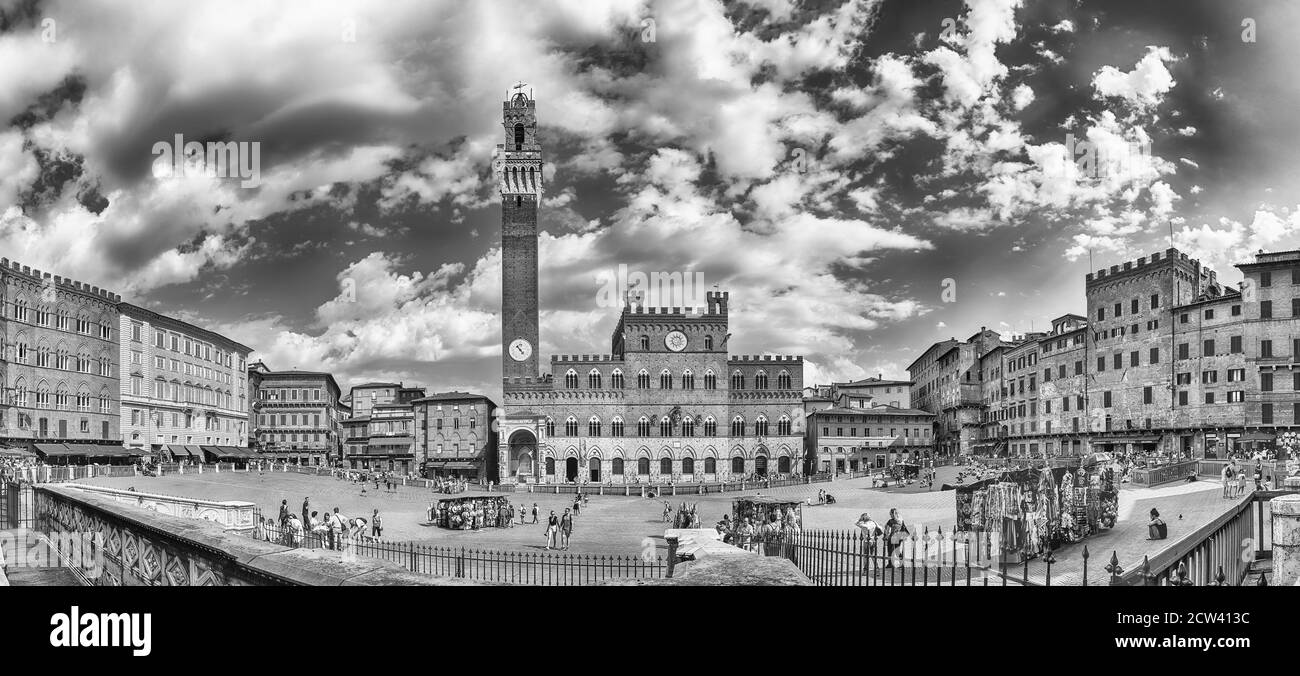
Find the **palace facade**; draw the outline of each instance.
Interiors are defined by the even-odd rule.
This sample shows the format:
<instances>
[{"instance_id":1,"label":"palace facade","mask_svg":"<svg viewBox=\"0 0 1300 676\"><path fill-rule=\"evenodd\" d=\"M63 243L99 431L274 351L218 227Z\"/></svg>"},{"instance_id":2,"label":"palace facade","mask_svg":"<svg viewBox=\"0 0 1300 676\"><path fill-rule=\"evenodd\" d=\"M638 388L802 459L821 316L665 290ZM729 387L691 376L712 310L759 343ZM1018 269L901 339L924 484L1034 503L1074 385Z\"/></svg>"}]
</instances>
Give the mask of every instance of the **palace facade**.
<instances>
[{"instance_id":1,"label":"palace facade","mask_svg":"<svg viewBox=\"0 0 1300 676\"><path fill-rule=\"evenodd\" d=\"M707 292L705 308L647 307L630 293L612 331L609 354L552 355L549 374L539 374L537 211L542 191L541 146L536 137L536 101L520 91L502 105L505 142L497 146L494 168L503 207L502 250L502 351L504 381L502 414L498 418L498 474L501 484L544 482L640 483L707 480L803 472L803 361L801 356L729 355L728 292Z\"/></svg>"}]
</instances>

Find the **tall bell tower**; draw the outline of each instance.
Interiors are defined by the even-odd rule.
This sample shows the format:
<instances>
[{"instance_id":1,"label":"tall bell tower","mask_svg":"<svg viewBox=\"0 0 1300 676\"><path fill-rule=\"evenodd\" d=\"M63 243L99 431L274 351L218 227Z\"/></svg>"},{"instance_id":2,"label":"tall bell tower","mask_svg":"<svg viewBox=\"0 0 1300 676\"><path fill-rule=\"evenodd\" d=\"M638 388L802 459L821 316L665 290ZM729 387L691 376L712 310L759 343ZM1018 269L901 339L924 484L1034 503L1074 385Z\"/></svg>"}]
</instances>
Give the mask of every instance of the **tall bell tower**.
<instances>
[{"instance_id":1,"label":"tall bell tower","mask_svg":"<svg viewBox=\"0 0 1300 676\"><path fill-rule=\"evenodd\" d=\"M541 148L536 136L536 107L530 92L525 95L522 83L514 87L515 93L503 102L504 143L497 145L493 163L494 173L502 203L502 305L501 309L503 376L508 379L514 377L537 377L539 373L538 237L537 226L538 207L542 191L542 171Z\"/></svg>"}]
</instances>

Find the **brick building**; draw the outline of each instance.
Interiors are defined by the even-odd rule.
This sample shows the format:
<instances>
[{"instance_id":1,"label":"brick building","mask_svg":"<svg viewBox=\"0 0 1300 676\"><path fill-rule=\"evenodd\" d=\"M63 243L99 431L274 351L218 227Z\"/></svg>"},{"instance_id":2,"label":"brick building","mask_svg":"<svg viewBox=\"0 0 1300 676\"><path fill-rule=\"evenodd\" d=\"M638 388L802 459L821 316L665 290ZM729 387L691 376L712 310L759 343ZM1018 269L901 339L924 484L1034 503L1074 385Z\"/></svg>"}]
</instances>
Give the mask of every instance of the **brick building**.
<instances>
[{"instance_id":1,"label":"brick building","mask_svg":"<svg viewBox=\"0 0 1300 676\"><path fill-rule=\"evenodd\" d=\"M984 355L1003 343L999 333L981 327L980 331L965 341L959 341L954 338L934 344L907 368L912 382L911 395L913 408L936 414L934 426L934 453L946 456L972 453L981 436L984 391L980 361Z\"/></svg>"},{"instance_id":2,"label":"brick building","mask_svg":"<svg viewBox=\"0 0 1300 676\"><path fill-rule=\"evenodd\" d=\"M125 446L152 452L161 451L164 445L210 445L244 447L248 445L250 405L246 361L251 348L216 333L129 303L121 303L119 324L121 372L120 386L122 439Z\"/></svg>"},{"instance_id":3,"label":"brick building","mask_svg":"<svg viewBox=\"0 0 1300 676\"><path fill-rule=\"evenodd\" d=\"M340 430L341 410L339 400L341 390L330 373L302 371L273 371L258 362L250 366L250 372L256 370L257 376L249 375L258 382L257 396L253 404L254 437L257 448L264 457L293 464L312 465L326 465L337 461L341 454Z\"/></svg>"},{"instance_id":4,"label":"brick building","mask_svg":"<svg viewBox=\"0 0 1300 676\"><path fill-rule=\"evenodd\" d=\"M1051 333L1029 335L983 356L980 367L985 384L980 452L1027 457L1078 455L1096 451L1160 452L1173 457L1222 457L1231 450L1267 446L1281 430L1300 429L1300 308L1300 252L1258 253L1253 261L1236 265L1243 273L1242 291L1220 285L1216 273L1174 248L1087 275L1085 287L1087 318L1069 314L1054 321Z\"/></svg>"},{"instance_id":5,"label":"brick building","mask_svg":"<svg viewBox=\"0 0 1300 676\"><path fill-rule=\"evenodd\" d=\"M417 399L412 402L415 418L415 461L424 476L462 477L478 482L497 481L500 475L497 463L497 436L492 424L497 406L487 396L462 392L444 392Z\"/></svg>"},{"instance_id":6,"label":"brick building","mask_svg":"<svg viewBox=\"0 0 1300 676\"><path fill-rule=\"evenodd\" d=\"M624 483L725 478L729 476L798 472L802 463L802 358L789 356L737 356L728 354L728 293L708 292L705 308L644 307L635 296L627 299L612 334L609 355L552 355L550 375L538 374L537 209L542 190L541 146L536 137L536 101L521 92L503 104L504 143L497 146L494 169L502 202L502 307L503 411L498 438L499 482L580 481Z\"/></svg>"},{"instance_id":7,"label":"brick building","mask_svg":"<svg viewBox=\"0 0 1300 676\"><path fill-rule=\"evenodd\" d=\"M119 296L101 288L24 266L0 258L0 364L0 441L15 443L40 441L121 446L118 348Z\"/></svg>"}]
</instances>

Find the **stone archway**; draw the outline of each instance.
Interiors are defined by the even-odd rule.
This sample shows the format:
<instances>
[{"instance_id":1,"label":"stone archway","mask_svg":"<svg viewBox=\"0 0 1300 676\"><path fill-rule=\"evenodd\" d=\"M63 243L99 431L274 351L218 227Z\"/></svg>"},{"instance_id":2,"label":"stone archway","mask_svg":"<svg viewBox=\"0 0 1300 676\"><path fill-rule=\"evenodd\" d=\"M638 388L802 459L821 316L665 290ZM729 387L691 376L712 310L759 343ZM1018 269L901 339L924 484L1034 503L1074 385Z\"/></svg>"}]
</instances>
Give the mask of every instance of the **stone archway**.
<instances>
[{"instance_id":1,"label":"stone archway","mask_svg":"<svg viewBox=\"0 0 1300 676\"><path fill-rule=\"evenodd\" d=\"M574 482L578 480L579 466L578 458L571 456L565 459L565 479L569 482Z\"/></svg>"},{"instance_id":2,"label":"stone archway","mask_svg":"<svg viewBox=\"0 0 1300 676\"><path fill-rule=\"evenodd\" d=\"M510 435L508 445L508 456L509 460L508 475L523 481L530 477L536 477L537 442L536 438L530 430L520 429Z\"/></svg>"}]
</instances>

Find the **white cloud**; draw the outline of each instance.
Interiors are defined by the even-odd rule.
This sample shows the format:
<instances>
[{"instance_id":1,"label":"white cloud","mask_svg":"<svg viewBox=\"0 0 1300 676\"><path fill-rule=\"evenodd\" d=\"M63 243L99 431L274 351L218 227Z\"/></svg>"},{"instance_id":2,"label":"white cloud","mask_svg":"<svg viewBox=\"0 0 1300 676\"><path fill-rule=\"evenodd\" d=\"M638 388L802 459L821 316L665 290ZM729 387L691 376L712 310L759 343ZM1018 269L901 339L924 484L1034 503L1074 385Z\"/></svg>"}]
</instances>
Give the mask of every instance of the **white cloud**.
<instances>
[{"instance_id":1,"label":"white cloud","mask_svg":"<svg viewBox=\"0 0 1300 676\"><path fill-rule=\"evenodd\" d=\"M1164 64L1176 60L1167 47L1148 47L1148 51L1130 72L1123 72L1112 66L1104 66L1094 74L1092 85L1101 97L1117 97L1138 108L1149 108L1157 105L1163 100L1163 96L1177 84Z\"/></svg>"}]
</instances>

